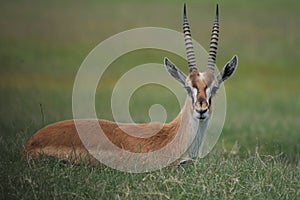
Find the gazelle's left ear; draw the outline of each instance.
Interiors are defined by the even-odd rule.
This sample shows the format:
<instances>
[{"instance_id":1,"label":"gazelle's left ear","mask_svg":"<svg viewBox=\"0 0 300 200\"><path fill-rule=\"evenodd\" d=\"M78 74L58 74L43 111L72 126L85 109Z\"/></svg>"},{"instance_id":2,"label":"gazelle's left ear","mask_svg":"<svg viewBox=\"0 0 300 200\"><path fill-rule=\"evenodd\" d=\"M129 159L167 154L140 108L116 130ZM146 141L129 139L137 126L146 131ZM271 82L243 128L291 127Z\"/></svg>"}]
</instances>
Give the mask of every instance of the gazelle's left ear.
<instances>
[{"instance_id":1,"label":"gazelle's left ear","mask_svg":"<svg viewBox=\"0 0 300 200\"><path fill-rule=\"evenodd\" d=\"M218 74L217 79L222 81L222 82L229 78L234 72L236 70L238 63L238 59L236 55L224 66L224 67L220 73Z\"/></svg>"},{"instance_id":2,"label":"gazelle's left ear","mask_svg":"<svg viewBox=\"0 0 300 200\"><path fill-rule=\"evenodd\" d=\"M217 78L213 85L212 90L212 95L215 95L217 91L222 83L223 82L231 76L232 76L236 69L238 64L238 57L235 55L224 67L219 73L217 76Z\"/></svg>"}]
</instances>

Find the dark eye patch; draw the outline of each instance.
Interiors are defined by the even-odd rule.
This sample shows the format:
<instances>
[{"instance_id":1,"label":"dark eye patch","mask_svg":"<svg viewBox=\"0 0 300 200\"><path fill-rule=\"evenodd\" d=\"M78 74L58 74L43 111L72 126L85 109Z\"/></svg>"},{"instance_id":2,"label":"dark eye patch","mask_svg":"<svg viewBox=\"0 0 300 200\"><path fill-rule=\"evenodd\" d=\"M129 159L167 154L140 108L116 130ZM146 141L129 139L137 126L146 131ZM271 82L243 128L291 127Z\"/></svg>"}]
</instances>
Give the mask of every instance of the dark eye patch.
<instances>
[{"instance_id":1,"label":"dark eye patch","mask_svg":"<svg viewBox=\"0 0 300 200\"><path fill-rule=\"evenodd\" d=\"M191 87L189 86L184 86L184 87L190 96L191 95L192 95L193 92Z\"/></svg>"}]
</instances>

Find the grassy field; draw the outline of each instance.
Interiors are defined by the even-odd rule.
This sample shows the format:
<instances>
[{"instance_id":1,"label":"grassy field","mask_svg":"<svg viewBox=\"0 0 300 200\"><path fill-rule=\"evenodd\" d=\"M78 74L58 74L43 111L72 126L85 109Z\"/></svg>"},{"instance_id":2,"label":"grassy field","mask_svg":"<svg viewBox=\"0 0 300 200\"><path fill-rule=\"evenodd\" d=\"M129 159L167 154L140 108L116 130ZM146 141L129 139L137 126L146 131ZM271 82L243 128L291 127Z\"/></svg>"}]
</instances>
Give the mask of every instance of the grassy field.
<instances>
[{"instance_id":1,"label":"grassy field","mask_svg":"<svg viewBox=\"0 0 300 200\"><path fill-rule=\"evenodd\" d=\"M239 57L239 68L231 79L226 82L227 106L227 116L222 134L214 150L206 157L179 167L168 167L159 171L142 174L129 174L117 171L104 166L75 165L43 157L39 162L21 162L19 155L27 141L37 130L50 123L72 118L72 87L78 69L84 58L98 43L115 34L135 27L157 26L181 31L183 1L146 2L132 1L101 2L97 1L84 2L70 1L2 1L0 9L0 199L173 199L298 199L300 195L300 119L299 66L300 24L299 1L294 0L280 1L233 1L219 2L221 30L217 64L221 67L236 53ZM97 90L96 105L99 117L113 120L110 108L110 96L115 83L121 75L136 65L149 62L162 62L164 56L169 57L186 72L185 62L170 53L149 49L132 52L117 59L105 73ZM169 121L176 116L179 110L173 96L164 89L155 86L142 88L137 91L130 107L133 118L138 122L148 121L148 109L155 102L166 106ZM209 44L210 30L216 2L206 1L187 1L189 15L193 37L207 49ZM44 118L41 113L41 105L44 113Z\"/></svg>"}]
</instances>

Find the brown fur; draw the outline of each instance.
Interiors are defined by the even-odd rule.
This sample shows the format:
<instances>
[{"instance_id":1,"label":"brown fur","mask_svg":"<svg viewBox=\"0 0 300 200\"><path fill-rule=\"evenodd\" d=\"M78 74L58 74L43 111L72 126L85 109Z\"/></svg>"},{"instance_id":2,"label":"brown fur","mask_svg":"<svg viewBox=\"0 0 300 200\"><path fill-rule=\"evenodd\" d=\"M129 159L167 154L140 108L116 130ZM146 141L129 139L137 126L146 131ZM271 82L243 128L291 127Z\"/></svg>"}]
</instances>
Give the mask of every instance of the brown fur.
<instances>
[{"instance_id":1,"label":"brown fur","mask_svg":"<svg viewBox=\"0 0 300 200\"><path fill-rule=\"evenodd\" d=\"M191 73L190 73L189 77L191 81L193 87L196 88L197 88L198 92L196 98L198 99L202 97L204 101L202 105L200 105L198 101L196 104L196 106L200 109L206 109L208 108L206 91L205 91L207 87L209 87L213 79L213 76L209 75L211 74L206 72L204 76L202 77L200 77L200 74L198 70L196 70Z\"/></svg>"},{"instance_id":2,"label":"brown fur","mask_svg":"<svg viewBox=\"0 0 300 200\"><path fill-rule=\"evenodd\" d=\"M133 124L118 124L115 122L104 120L98 120L98 122L106 136L111 142L120 148L131 152L140 153L144 153L157 150L163 147L173 139L176 133L178 128L177 124L180 117L179 115L173 122L164 125L160 123L140 124L139 125ZM41 129L30 138L21 154L22 159L30 158L35 159L37 158L42 154L63 159L71 158L72 160L76 160L79 158L85 158L88 156L88 152L83 143L76 129L74 120L67 120L48 125ZM84 136L90 141L89 149L98 149L99 137L88 130L93 129L91 120L75 120L81 126L86 127L88 135ZM133 132L139 136L139 138L128 134L123 130ZM158 131L158 133L149 137L150 134Z\"/></svg>"}]
</instances>

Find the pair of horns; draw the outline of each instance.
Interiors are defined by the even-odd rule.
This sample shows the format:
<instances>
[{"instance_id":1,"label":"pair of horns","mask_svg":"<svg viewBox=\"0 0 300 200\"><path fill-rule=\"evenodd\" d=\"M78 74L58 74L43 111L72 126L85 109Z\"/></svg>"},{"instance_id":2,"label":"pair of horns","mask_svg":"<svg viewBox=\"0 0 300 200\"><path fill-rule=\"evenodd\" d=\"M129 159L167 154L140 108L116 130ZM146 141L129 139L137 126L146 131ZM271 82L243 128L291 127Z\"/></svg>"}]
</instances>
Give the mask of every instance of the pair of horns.
<instances>
[{"instance_id":1,"label":"pair of horns","mask_svg":"<svg viewBox=\"0 0 300 200\"><path fill-rule=\"evenodd\" d=\"M211 36L209 53L207 66L206 70L209 71L214 72L216 60L217 49L219 33L219 17L218 4L216 7L216 14L212 30L212 34ZM189 68L189 72L191 72L197 69L195 55L192 41L190 28L189 25L187 18L186 11L186 6L184 3L184 19L183 28L185 44L186 48L186 52Z\"/></svg>"}]
</instances>

